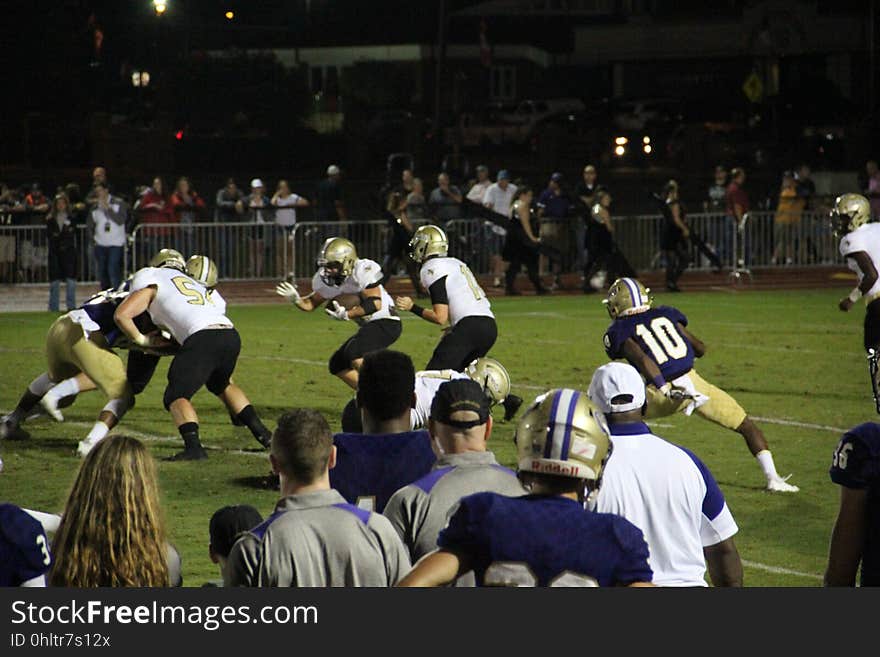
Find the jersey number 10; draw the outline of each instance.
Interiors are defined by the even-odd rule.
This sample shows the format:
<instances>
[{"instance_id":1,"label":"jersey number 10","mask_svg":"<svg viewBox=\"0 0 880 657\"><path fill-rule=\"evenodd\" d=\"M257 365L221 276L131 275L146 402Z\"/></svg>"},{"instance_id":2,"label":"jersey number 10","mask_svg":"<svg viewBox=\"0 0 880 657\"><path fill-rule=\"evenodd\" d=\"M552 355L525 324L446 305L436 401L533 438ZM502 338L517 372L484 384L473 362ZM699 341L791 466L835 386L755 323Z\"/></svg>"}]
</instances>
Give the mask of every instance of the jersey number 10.
<instances>
[{"instance_id":1,"label":"jersey number 10","mask_svg":"<svg viewBox=\"0 0 880 657\"><path fill-rule=\"evenodd\" d=\"M675 360L685 357L687 353L687 344L673 323L668 318L660 316L652 320L649 327L644 324L637 324L636 333L648 347L656 363L660 365L671 359Z\"/></svg>"}]
</instances>

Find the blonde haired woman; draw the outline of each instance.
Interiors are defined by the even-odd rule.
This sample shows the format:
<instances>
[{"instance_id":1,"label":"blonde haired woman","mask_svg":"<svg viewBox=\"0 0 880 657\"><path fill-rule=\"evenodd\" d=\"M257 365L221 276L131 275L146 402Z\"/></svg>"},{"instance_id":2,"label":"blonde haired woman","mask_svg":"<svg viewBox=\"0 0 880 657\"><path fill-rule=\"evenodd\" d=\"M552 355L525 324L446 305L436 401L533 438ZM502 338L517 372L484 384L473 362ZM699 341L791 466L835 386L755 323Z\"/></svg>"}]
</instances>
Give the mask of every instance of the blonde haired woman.
<instances>
[{"instance_id":1,"label":"blonde haired woman","mask_svg":"<svg viewBox=\"0 0 880 657\"><path fill-rule=\"evenodd\" d=\"M73 587L163 587L169 585L169 553L159 501L157 468L153 459L139 439L117 434L102 440L87 455L76 478L52 546L54 561L49 577L50 586Z\"/></svg>"}]
</instances>

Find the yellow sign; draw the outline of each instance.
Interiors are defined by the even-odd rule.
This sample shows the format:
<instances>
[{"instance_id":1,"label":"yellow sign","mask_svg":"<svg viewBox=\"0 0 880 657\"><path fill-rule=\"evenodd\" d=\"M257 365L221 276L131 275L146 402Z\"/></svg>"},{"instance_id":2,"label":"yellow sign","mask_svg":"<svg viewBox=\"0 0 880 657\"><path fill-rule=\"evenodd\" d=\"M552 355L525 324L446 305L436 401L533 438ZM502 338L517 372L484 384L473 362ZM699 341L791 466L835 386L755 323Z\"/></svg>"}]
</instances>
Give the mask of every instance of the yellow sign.
<instances>
[{"instance_id":1,"label":"yellow sign","mask_svg":"<svg viewBox=\"0 0 880 657\"><path fill-rule=\"evenodd\" d=\"M746 79L743 84L742 89L747 98L753 103L758 102L763 96L764 91L762 81L754 70Z\"/></svg>"}]
</instances>

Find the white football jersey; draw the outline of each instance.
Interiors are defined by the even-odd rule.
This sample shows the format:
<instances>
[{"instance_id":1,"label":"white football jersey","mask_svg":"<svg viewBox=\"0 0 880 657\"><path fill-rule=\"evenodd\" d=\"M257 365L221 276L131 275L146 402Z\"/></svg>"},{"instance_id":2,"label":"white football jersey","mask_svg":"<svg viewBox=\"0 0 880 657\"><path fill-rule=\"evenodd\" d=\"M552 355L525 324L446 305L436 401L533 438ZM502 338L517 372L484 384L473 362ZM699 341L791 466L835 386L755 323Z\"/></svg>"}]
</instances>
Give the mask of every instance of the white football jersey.
<instances>
[{"instance_id":1,"label":"white football jersey","mask_svg":"<svg viewBox=\"0 0 880 657\"><path fill-rule=\"evenodd\" d=\"M344 294L359 294L368 287L380 282L384 276L378 263L368 259L357 259L352 274L345 279L341 285L327 285L320 276L320 271L316 272L312 280L312 290L328 301ZM394 302L381 283L380 286L382 304L381 309L372 314L356 319L358 324L381 319L393 319L399 321L399 317L394 314Z\"/></svg>"},{"instance_id":2,"label":"white football jersey","mask_svg":"<svg viewBox=\"0 0 880 657\"><path fill-rule=\"evenodd\" d=\"M868 223L861 226L841 239L839 247L841 255L845 257L854 253L862 251L867 254L876 269L880 270L880 223ZM853 271L857 273L859 283L861 283L863 275L854 259L846 258L847 266ZM872 297L880 292L880 279L878 279L865 296Z\"/></svg>"},{"instance_id":3,"label":"white football jersey","mask_svg":"<svg viewBox=\"0 0 880 657\"><path fill-rule=\"evenodd\" d=\"M427 290L437 281L445 277L445 284L449 308L449 320L452 327L462 319L469 316L482 316L494 318L487 296L476 280L473 274L467 265L458 259L450 257L438 257L428 259L422 266L420 272L420 281Z\"/></svg>"},{"instance_id":4,"label":"white football jersey","mask_svg":"<svg viewBox=\"0 0 880 657\"><path fill-rule=\"evenodd\" d=\"M233 323L225 314L226 302L216 291L209 294L205 286L177 269L148 267L140 270L134 275L131 285L131 293L154 285L157 289L156 295L148 309L148 313L157 327L166 329L179 344L183 344L186 339L198 331L213 325L224 325L233 328Z\"/></svg>"},{"instance_id":5,"label":"white football jersey","mask_svg":"<svg viewBox=\"0 0 880 657\"><path fill-rule=\"evenodd\" d=\"M415 390L416 402L415 406L411 411L411 429L415 430L427 427L432 401L440 386L446 381L469 378L467 375L450 369L442 370L428 370L416 372L415 378Z\"/></svg>"}]
</instances>

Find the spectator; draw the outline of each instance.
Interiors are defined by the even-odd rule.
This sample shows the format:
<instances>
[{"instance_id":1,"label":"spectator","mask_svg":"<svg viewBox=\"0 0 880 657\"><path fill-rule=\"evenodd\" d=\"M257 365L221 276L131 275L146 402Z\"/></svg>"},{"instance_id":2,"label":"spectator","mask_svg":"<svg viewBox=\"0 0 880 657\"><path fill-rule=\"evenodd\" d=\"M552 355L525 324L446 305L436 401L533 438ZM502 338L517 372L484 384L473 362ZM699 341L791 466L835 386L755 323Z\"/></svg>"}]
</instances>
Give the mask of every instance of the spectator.
<instances>
[{"instance_id":1,"label":"spectator","mask_svg":"<svg viewBox=\"0 0 880 657\"><path fill-rule=\"evenodd\" d=\"M605 469L602 486L597 499L597 511L622 516L642 530L649 549L649 564L653 573L652 583L658 586L683 587L704 587L707 566L713 586L742 586L743 577L742 564L732 537L739 530L710 471L696 455L653 434L643 420L647 405L644 381L636 369L625 363L613 362L599 367L593 375L588 394L593 403L606 415L614 453Z\"/></svg>"},{"instance_id":2,"label":"spectator","mask_svg":"<svg viewBox=\"0 0 880 657\"><path fill-rule=\"evenodd\" d=\"M572 209L572 202L562 188L563 174L556 172L551 175L548 186L540 195L537 201L537 211L540 222L540 235L542 243L551 246L566 256L568 252L568 244L570 213ZM551 290L562 288L561 275L564 264L561 259L551 262L551 268L554 273L554 282Z\"/></svg>"},{"instance_id":3,"label":"spectator","mask_svg":"<svg viewBox=\"0 0 880 657\"><path fill-rule=\"evenodd\" d=\"M413 563L436 548L438 534L446 523L449 513L462 497L479 492L490 491L509 496L518 496L526 494L513 472L500 466L487 444L493 428L489 400L479 384L469 379L458 379L442 383L433 398L428 426L430 435L437 454L437 460L430 473L396 492L389 501L383 513L388 518L409 551Z\"/></svg>"},{"instance_id":4,"label":"spectator","mask_svg":"<svg viewBox=\"0 0 880 657\"><path fill-rule=\"evenodd\" d=\"M182 225L177 229L178 243L187 256L201 250L197 245L194 224L198 222L199 214L205 207L205 203L192 186L187 177L180 177L177 182L174 192L171 196L170 203L174 216L175 221Z\"/></svg>"},{"instance_id":5,"label":"spectator","mask_svg":"<svg viewBox=\"0 0 880 657\"><path fill-rule=\"evenodd\" d=\"M86 224L87 220L88 208L82 196L80 186L76 183L71 182L64 186L64 193L70 202L70 211L74 218L74 223L78 225Z\"/></svg>"},{"instance_id":6,"label":"spectator","mask_svg":"<svg viewBox=\"0 0 880 657\"><path fill-rule=\"evenodd\" d=\"M246 214L246 220L256 225L251 229L249 238L250 248L251 275L258 278L262 278L265 256L266 239L270 236L272 217L272 207L269 199L265 194L265 188L261 179L253 178L250 184L250 193L237 203L237 209Z\"/></svg>"},{"instance_id":7,"label":"spectator","mask_svg":"<svg viewBox=\"0 0 880 657\"><path fill-rule=\"evenodd\" d=\"M774 216L774 251L771 260L771 264L781 263L783 255L785 264L789 265L793 264L795 247L800 251L803 247L799 231L806 200L798 195L795 175L789 171L785 171L783 177L776 212ZM803 256L797 258L799 263L804 262Z\"/></svg>"},{"instance_id":8,"label":"spectator","mask_svg":"<svg viewBox=\"0 0 880 657\"><path fill-rule=\"evenodd\" d=\"M534 196L532 189L526 186L522 186L516 189L516 195L511 212L510 227L507 233L502 254L508 265L505 288L508 295L520 295L515 286L515 280L522 266L526 267L529 279L538 295L548 294L548 290L544 288L538 274L539 239L535 233L535 217L531 207Z\"/></svg>"},{"instance_id":9,"label":"spectator","mask_svg":"<svg viewBox=\"0 0 880 657\"><path fill-rule=\"evenodd\" d=\"M39 183L33 183L29 192L25 197L24 203L27 210L32 213L44 213L48 212L50 205L49 200L41 190Z\"/></svg>"},{"instance_id":10,"label":"spectator","mask_svg":"<svg viewBox=\"0 0 880 657\"><path fill-rule=\"evenodd\" d=\"M145 263L162 248L166 247L171 235L172 229L166 225L175 221L170 204L165 194L162 178L154 177L151 186L145 189L135 204L134 209L138 216L138 224L142 226L138 232L139 238L136 243L140 244L137 263L141 264Z\"/></svg>"},{"instance_id":11,"label":"spectator","mask_svg":"<svg viewBox=\"0 0 880 657\"><path fill-rule=\"evenodd\" d=\"M382 268L384 276L381 284L386 285L392 276L396 274L400 263L403 263L412 284L414 294L423 295L419 281L416 266L409 256L409 243L414 231L407 208L408 195L414 191L415 179L411 169L404 169L401 173L401 182L395 186L389 180L379 193L385 203L385 211L384 215L389 224L388 240L386 246L386 253L383 259Z\"/></svg>"},{"instance_id":12,"label":"spectator","mask_svg":"<svg viewBox=\"0 0 880 657\"><path fill-rule=\"evenodd\" d=\"M746 173L742 168L736 167L731 170L731 181L727 188L726 195L726 224L721 237L722 252L723 257L734 263L740 259L744 265L747 261L748 245L742 244L742 258L739 258L738 254L732 253L733 235L734 231L738 231L741 235L745 235L744 229L745 225L744 219L749 211L749 195L743 187L746 179Z\"/></svg>"},{"instance_id":13,"label":"spectator","mask_svg":"<svg viewBox=\"0 0 880 657\"><path fill-rule=\"evenodd\" d=\"M811 177L811 168L806 164L801 164L798 168L795 178L797 182L796 189L798 197L804 200L804 210L808 211L812 210L812 202L816 192L816 187L814 182Z\"/></svg>"},{"instance_id":14,"label":"spectator","mask_svg":"<svg viewBox=\"0 0 880 657\"><path fill-rule=\"evenodd\" d=\"M481 164L476 167L477 179L468 191L466 198L471 202L483 205L488 188L492 185L489 175L489 168Z\"/></svg>"},{"instance_id":15,"label":"spectator","mask_svg":"<svg viewBox=\"0 0 880 657\"><path fill-rule=\"evenodd\" d=\"M669 180L664 188L665 196L665 201L663 205L663 215L664 219L660 245L666 261L666 287L669 292L680 292L677 281L688 265L687 242L690 237L689 228L685 221L685 211L679 199L678 183L674 180Z\"/></svg>"},{"instance_id":16,"label":"spectator","mask_svg":"<svg viewBox=\"0 0 880 657\"><path fill-rule=\"evenodd\" d=\"M450 184L450 179L448 174L444 173L440 173L437 179L438 187L433 190L429 197L428 202L431 207L432 213L436 220L443 226L447 222L451 220L460 218L461 214L461 205L463 197L458 187Z\"/></svg>"},{"instance_id":17,"label":"spectator","mask_svg":"<svg viewBox=\"0 0 880 657\"><path fill-rule=\"evenodd\" d=\"M100 184L110 190L110 186L107 179L106 169L102 166L98 166L93 169L92 176L92 184L89 192L87 193L85 201L87 206L91 207L97 204L98 196L97 189Z\"/></svg>"},{"instance_id":18,"label":"spectator","mask_svg":"<svg viewBox=\"0 0 880 657\"><path fill-rule=\"evenodd\" d=\"M293 269L293 232L297 219L296 208L302 208L310 205L308 200L292 192L287 180L279 180L275 193L270 200L271 205L275 208L275 223L282 228L276 234L275 252L276 256L276 272L282 272ZM288 275L293 276L293 271L289 271Z\"/></svg>"},{"instance_id":19,"label":"spectator","mask_svg":"<svg viewBox=\"0 0 880 657\"><path fill-rule=\"evenodd\" d=\"M48 265L50 285L48 310L56 313L59 309L59 296L61 279L65 280L66 288L66 305L68 312L77 308L75 298L77 260L76 235L69 199L61 192L54 198L52 206L46 218L48 237Z\"/></svg>"},{"instance_id":20,"label":"spectator","mask_svg":"<svg viewBox=\"0 0 880 657\"><path fill-rule=\"evenodd\" d=\"M605 287L606 281L627 276L636 276L635 272L618 248L613 238L614 228L610 212L610 208L613 198L607 190L600 188L596 195L597 201L591 211L591 220L588 226L587 236L588 244L588 259L585 265L584 276L584 293L593 293Z\"/></svg>"},{"instance_id":21,"label":"spectator","mask_svg":"<svg viewBox=\"0 0 880 657\"><path fill-rule=\"evenodd\" d=\"M126 222L128 214L128 208L122 200L111 195L107 187L100 183L95 186L95 202L89 214L89 224L95 243L94 252L101 289L115 288L121 283L123 254L126 242Z\"/></svg>"},{"instance_id":22,"label":"spectator","mask_svg":"<svg viewBox=\"0 0 880 657\"><path fill-rule=\"evenodd\" d=\"M13 231L0 232L0 282L7 283L15 282L16 274L16 237ZM15 223L15 217L24 211L24 206L15 191L4 183L0 183L0 225L11 225Z\"/></svg>"},{"instance_id":23,"label":"spectator","mask_svg":"<svg viewBox=\"0 0 880 657\"><path fill-rule=\"evenodd\" d=\"M331 473L331 485L350 502L381 513L388 500L397 490L428 474L435 460L428 431L411 431L411 413L415 403L415 371L411 358L406 354L391 350L377 350L366 355L360 368L356 399L344 408L342 421L344 432L334 436L334 443L338 451L337 466ZM348 418L358 412L362 431L355 433L346 432L356 424Z\"/></svg>"},{"instance_id":24,"label":"spectator","mask_svg":"<svg viewBox=\"0 0 880 657\"><path fill-rule=\"evenodd\" d=\"M318 184L316 195L316 220L320 222L347 221L347 215L341 185L341 169L333 163L326 170L327 177Z\"/></svg>"},{"instance_id":25,"label":"spectator","mask_svg":"<svg viewBox=\"0 0 880 657\"><path fill-rule=\"evenodd\" d=\"M227 563L229 555L233 546L240 535L256 527L262 523L263 519L258 511L250 505L239 505L235 506L226 506L216 511L210 519L209 528L210 541L209 546L209 555L212 562L218 565L222 580L226 580L228 569Z\"/></svg>"},{"instance_id":26,"label":"spectator","mask_svg":"<svg viewBox=\"0 0 880 657\"><path fill-rule=\"evenodd\" d=\"M714 181L708 190L707 199L703 202L704 211L708 213L721 213L726 212L727 206L727 171L723 165L716 165L714 172Z\"/></svg>"},{"instance_id":27,"label":"spectator","mask_svg":"<svg viewBox=\"0 0 880 657\"><path fill-rule=\"evenodd\" d=\"M590 219L590 211L596 201L596 194L599 188L597 180L597 169L593 164L587 164L582 173L582 178L574 188L575 204L579 206L581 217L574 222L574 234L576 253L574 268L581 271L586 260L586 236L587 226Z\"/></svg>"},{"instance_id":28,"label":"spectator","mask_svg":"<svg viewBox=\"0 0 880 657\"><path fill-rule=\"evenodd\" d=\"M506 170L500 170L497 175L496 182L488 187L482 204L500 217L495 221L485 222L484 228L487 241L487 250L490 255L490 267L493 277L493 286L497 288L502 286L501 278L505 275L505 265L501 253L507 233L505 228L510 222L513 199L517 191L517 186L510 182L510 173Z\"/></svg>"},{"instance_id":29,"label":"spectator","mask_svg":"<svg viewBox=\"0 0 880 657\"><path fill-rule=\"evenodd\" d=\"M412 185L412 190L405 197L406 202L405 211L407 217L410 221L417 220L423 221L429 219L428 205L424 193L423 182L421 178L413 178Z\"/></svg>"},{"instance_id":30,"label":"spectator","mask_svg":"<svg viewBox=\"0 0 880 657\"><path fill-rule=\"evenodd\" d=\"M234 223L242 221L243 204L244 195L233 178L228 178L224 186L217 191L215 198L215 210L214 219L215 223ZM222 270L223 275L227 277L242 275L240 264L242 259L238 246L238 235L240 228L220 228L219 241L220 252L224 255L217 264Z\"/></svg>"},{"instance_id":31,"label":"spectator","mask_svg":"<svg viewBox=\"0 0 880 657\"><path fill-rule=\"evenodd\" d=\"M872 216L874 221L880 221L880 170L876 161L870 160L866 163L867 183L865 193L870 203Z\"/></svg>"},{"instance_id":32,"label":"spectator","mask_svg":"<svg viewBox=\"0 0 880 657\"><path fill-rule=\"evenodd\" d=\"M386 518L349 504L330 484L329 472L336 464L337 452L328 423L316 410L298 409L282 415L272 439L270 459L273 469L279 476L282 498L268 520L240 537L230 552L224 583L229 586L269 587L358 586L387 587L395 584L410 568L410 562L404 546Z\"/></svg>"},{"instance_id":33,"label":"spectator","mask_svg":"<svg viewBox=\"0 0 880 657\"><path fill-rule=\"evenodd\" d=\"M49 577L50 586L71 587L164 587L172 583L169 562L173 549L167 544L159 497L157 468L147 449L138 439L116 434L99 442L88 454L79 470L52 545L53 562ZM100 184L96 189L96 202L99 208L107 189Z\"/></svg>"}]
</instances>

